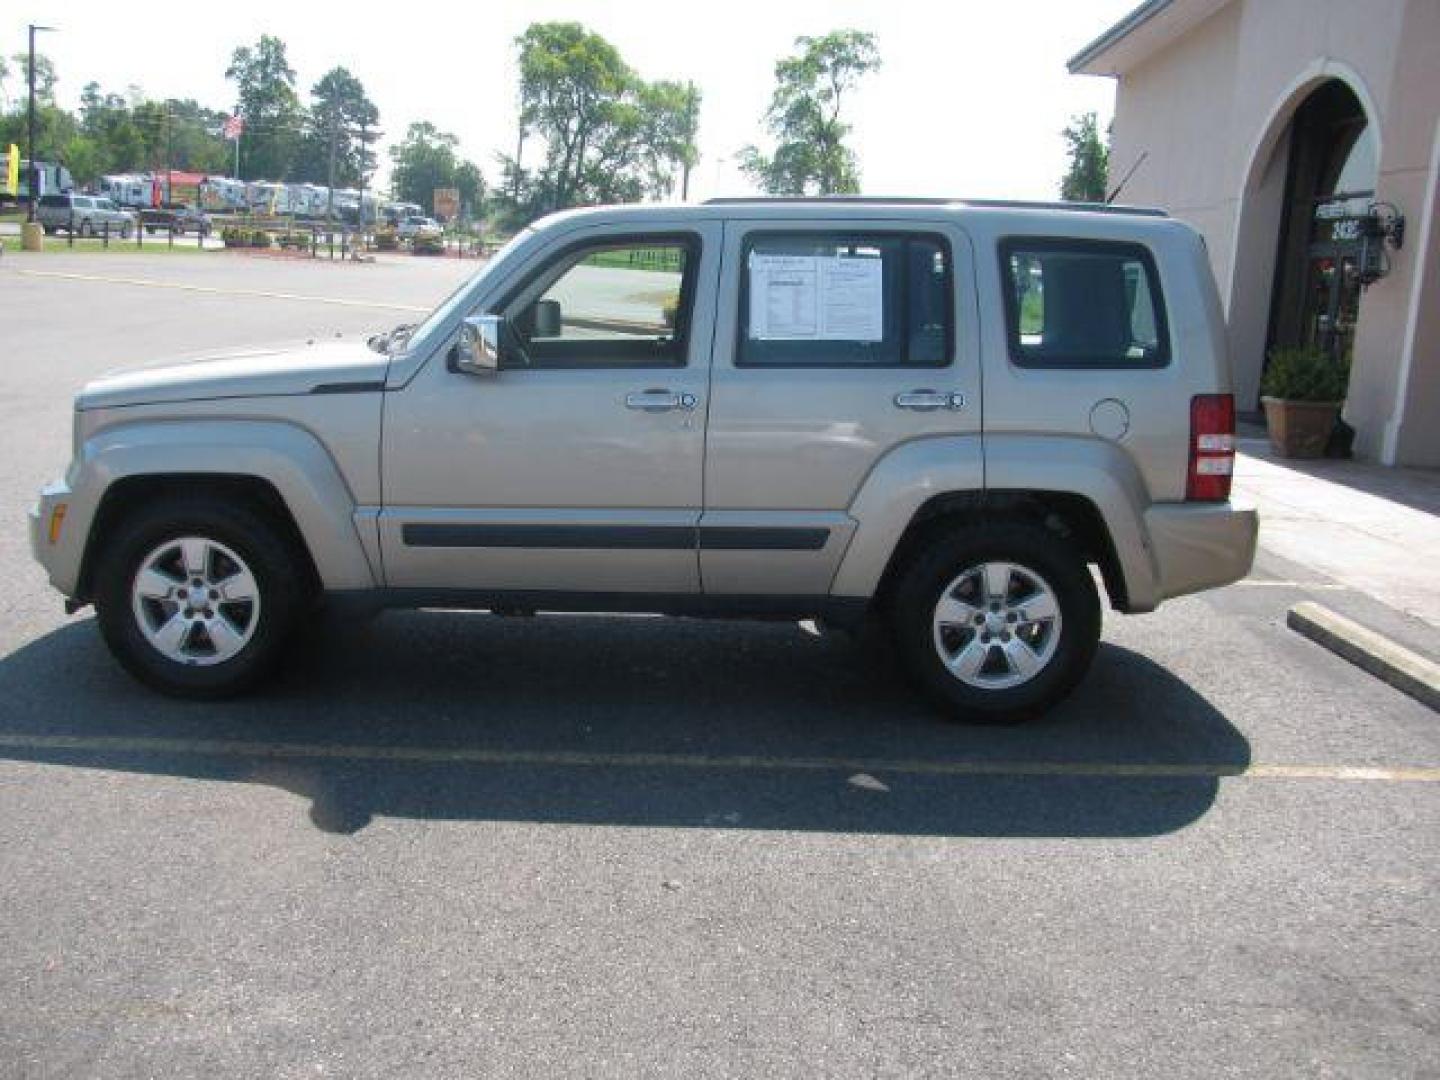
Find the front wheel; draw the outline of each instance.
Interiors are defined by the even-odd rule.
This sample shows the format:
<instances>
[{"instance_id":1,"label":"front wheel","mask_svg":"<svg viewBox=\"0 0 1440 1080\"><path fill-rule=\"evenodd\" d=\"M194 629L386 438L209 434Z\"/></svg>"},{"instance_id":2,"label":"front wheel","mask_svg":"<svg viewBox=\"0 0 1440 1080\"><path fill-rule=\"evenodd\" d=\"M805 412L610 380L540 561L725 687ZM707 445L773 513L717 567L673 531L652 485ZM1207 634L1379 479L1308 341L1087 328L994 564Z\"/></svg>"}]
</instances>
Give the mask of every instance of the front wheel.
<instances>
[{"instance_id":1,"label":"front wheel","mask_svg":"<svg viewBox=\"0 0 1440 1080\"><path fill-rule=\"evenodd\" d=\"M128 517L108 541L95 580L97 617L105 642L127 671L155 689L179 697L218 698L245 691L260 681L276 663L306 597L305 576L298 555L269 519L247 507L201 497L160 501Z\"/></svg>"},{"instance_id":2,"label":"front wheel","mask_svg":"<svg viewBox=\"0 0 1440 1080\"><path fill-rule=\"evenodd\" d=\"M1069 693L1089 668L1098 644L1101 623L1098 594L1086 563L1061 538L1043 527L1019 523L961 528L933 539L901 573L891 614L900 655L924 691L958 718L991 723L1013 723L1038 715Z\"/></svg>"}]
</instances>

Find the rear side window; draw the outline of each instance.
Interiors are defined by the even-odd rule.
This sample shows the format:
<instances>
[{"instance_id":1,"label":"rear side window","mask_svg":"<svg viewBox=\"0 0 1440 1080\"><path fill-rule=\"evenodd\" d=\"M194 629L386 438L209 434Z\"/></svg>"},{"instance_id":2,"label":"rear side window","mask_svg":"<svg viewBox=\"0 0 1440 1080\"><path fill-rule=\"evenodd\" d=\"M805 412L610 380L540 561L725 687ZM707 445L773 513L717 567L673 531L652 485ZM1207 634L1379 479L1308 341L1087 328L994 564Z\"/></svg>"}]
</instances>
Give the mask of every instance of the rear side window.
<instances>
[{"instance_id":1,"label":"rear side window","mask_svg":"<svg viewBox=\"0 0 1440 1080\"><path fill-rule=\"evenodd\" d=\"M737 366L772 367L943 367L950 363L955 338L951 251L943 238L927 234L864 233L773 233L752 235L744 247Z\"/></svg>"},{"instance_id":2,"label":"rear side window","mask_svg":"<svg viewBox=\"0 0 1440 1080\"><path fill-rule=\"evenodd\" d=\"M1010 355L1016 365L1047 368L1156 368L1169 363L1168 329L1158 275L1150 252L1139 244L1102 241L1014 238L999 245Z\"/></svg>"},{"instance_id":3,"label":"rear side window","mask_svg":"<svg viewBox=\"0 0 1440 1080\"><path fill-rule=\"evenodd\" d=\"M48 207L68 207L69 203L69 197L61 195L42 195L39 201L38 205Z\"/></svg>"}]
</instances>

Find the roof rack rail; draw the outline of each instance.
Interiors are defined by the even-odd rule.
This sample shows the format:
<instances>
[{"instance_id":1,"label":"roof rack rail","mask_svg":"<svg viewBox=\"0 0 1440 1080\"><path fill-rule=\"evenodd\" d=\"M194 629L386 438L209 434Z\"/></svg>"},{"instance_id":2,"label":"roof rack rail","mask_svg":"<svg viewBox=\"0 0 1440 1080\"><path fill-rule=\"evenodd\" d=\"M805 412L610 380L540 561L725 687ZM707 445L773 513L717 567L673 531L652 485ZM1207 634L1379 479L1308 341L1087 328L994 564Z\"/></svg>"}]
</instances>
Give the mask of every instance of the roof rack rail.
<instances>
[{"instance_id":1,"label":"roof rack rail","mask_svg":"<svg viewBox=\"0 0 1440 1080\"><path fill-rule=\"evenodd\" d=\"M989 209L1035 209L1161 217L1170 216L1164 209L1153 207L1084 202L897 196L824 195L820 196L750 196L716 197L705 200L703 205L758 205L791 203L820 204L877 204L923 206L961 206Z\"/></svg>"}]
</instances>

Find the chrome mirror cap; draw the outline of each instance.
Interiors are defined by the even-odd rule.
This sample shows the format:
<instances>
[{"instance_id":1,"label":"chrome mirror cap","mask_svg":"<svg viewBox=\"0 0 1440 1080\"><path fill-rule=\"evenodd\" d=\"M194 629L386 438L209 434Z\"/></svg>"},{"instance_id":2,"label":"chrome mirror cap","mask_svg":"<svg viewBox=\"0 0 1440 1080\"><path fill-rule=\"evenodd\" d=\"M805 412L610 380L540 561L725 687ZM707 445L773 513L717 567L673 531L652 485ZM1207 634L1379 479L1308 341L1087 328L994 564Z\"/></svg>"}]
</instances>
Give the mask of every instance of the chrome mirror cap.
<instances>
[{"instance_id":1,"label":"chrome mirror cap","mask_svg":"<svg viewBox=\"0 0 1440 1080\"><path fill-rule=\"evenodd\" d=\"M498 315L485 314L464 319L461 324L454 368L463 373L480 375L495 373L500 367L501 340L504 318Z\"/></svg>"}]
</instances>

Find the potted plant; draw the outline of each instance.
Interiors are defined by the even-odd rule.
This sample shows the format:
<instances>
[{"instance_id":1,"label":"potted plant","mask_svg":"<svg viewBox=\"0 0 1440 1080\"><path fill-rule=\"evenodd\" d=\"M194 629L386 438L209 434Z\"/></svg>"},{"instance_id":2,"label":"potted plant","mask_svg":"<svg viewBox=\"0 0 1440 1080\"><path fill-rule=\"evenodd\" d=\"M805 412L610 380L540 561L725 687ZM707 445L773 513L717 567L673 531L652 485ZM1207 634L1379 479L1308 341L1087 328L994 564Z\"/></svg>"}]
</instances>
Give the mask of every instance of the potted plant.
<instances>
[{"instance_id":1,"label":"potted plant","mask_svg":"<svg viewBox=\"0 0 1440 1080\"><path fill-rule=\"evenodd\" d=\"M1262 401L1270 443L1277 454L1292 458L1316 458L1324 455L1347 391L1349 372L1348 360L1334 357L1325 350L1312 346L1275 349L1261 381Z\"/></svg>"}]
</instances>

